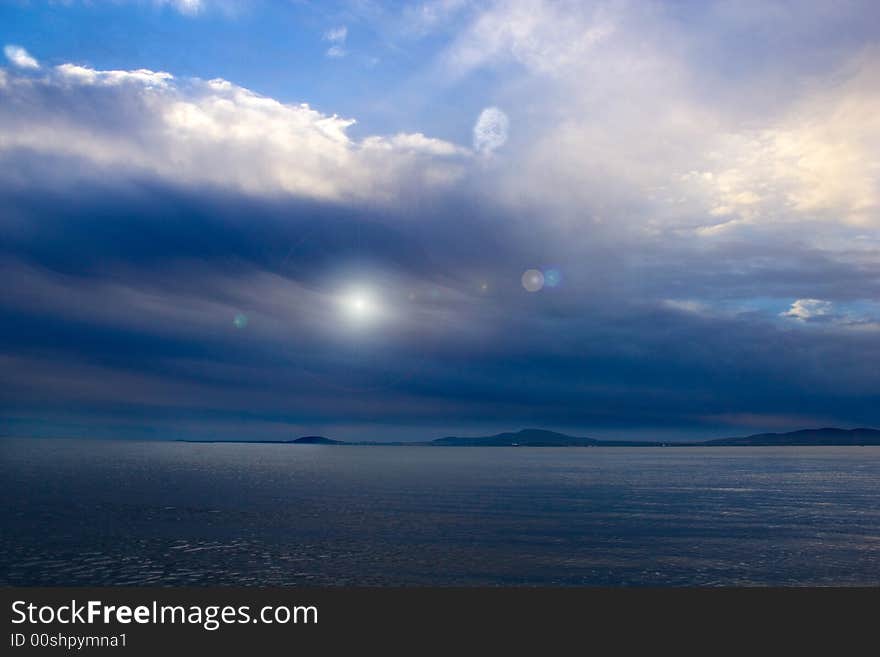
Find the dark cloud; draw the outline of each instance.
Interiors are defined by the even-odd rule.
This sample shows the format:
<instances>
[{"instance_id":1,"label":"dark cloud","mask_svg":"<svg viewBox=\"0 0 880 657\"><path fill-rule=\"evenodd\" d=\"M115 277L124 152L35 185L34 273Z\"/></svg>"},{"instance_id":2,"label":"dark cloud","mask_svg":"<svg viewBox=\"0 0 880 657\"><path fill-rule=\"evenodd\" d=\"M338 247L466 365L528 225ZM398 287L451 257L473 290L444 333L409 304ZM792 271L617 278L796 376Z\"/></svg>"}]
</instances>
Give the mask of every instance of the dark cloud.
<instances>
[{"instance_id":1,"label":"dark cloud","mask_svg":"<svg viewBox=\"0 0 880 657\"><path fill-rule=\"evenodd\" d=\"M236 194L199 193L146 183L133 190L97 187L55 194L5 192L5 207L29 218L28 231L10 231L2 244L4 321L0 327L6 431L85 431L98 418L105 431L143 437L153 425L175 435L228 435L230 425L249 435L281 435L283 427L345 427L348 435L385 426L423 427L426 435L444 424L572 427L624 436L659 429L716 433L743 416L835 418L844 423L872 423L880 376L871 365L880 348L875 332L854 333L831 325L808 331L767 313L695 312L657 302L667 296L748 298L757 292L793 294L818 276L826 293L865 278L848 267L808 252L730 246L715 253L613 251L598 243L588 262L564 262L564 286L529 295L517 279L529 256L546 248L530 240L498 239L496 218L484 209L459 219L465 199L432 208L416 222L335 204L266 201ZM325 301L350 277L378 280L398 313L391 324L363 334L337 333L338 312ZM244 330L232 325L236 311L251 317Z\"/></svg>"}]
</instances>

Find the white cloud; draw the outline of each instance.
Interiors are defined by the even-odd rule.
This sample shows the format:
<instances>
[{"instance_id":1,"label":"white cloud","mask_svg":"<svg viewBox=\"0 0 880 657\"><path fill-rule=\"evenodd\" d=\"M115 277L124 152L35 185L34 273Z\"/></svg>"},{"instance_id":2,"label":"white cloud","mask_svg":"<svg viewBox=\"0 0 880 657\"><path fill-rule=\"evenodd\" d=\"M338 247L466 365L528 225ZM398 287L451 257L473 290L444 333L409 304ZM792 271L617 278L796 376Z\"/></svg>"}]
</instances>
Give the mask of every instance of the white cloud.
<instances>
[{"instance_id":1,"label":"white cloud","mask_svg":"<svg viewBox=\"0 0 880 657\"><path fill-rule=\"evenodd\" d=\"M704 148L709 171L689 173L689 182L703 190L711 214L734 222L751 224L792 221L819 220L866 226L880 226L880 112L876 111L880 104L880 51L859 58L854 66L847 66L841 73L846 79L832 86L818 85L789 109L764 126L722 134Z\"/></svg>"},{"instance_id":2,"label":"white cloud","mask_svg":"<svg viewBox=\"0 0 880 657\"><path fill-rule=\"evenodd\" d=\"M216 10L228 16L234 16L248 9L249 5L256 4L251 0L112 0L114 4L151 5L157 8L168 8L185 16L192 17L200 16L210 10ZM77 2L87 7L96 4L95 0L55 0L56 4L68 5Z\"/></svg>"},{"instance_id":3,"label":"white cloud","mask_svg":"<svg viewBox=\"0 0 880 657\"><path fill-rule=\"evenodd\" d=\"M403 10L404 29L406 33L422 36L432 31L437 27L446 23L471 4L469 0L430 0L419 4L405 6Z\"/></svg>"},{"instance_id":4,"label":"white cloud","mask_svg":"<svg viewBox=\"0 0 880 657\"><path fill-rule=\"evenodd\" d=\"M666 299L661 301L661 306L678 312L698 315L707 313L708 309L706 306L698 301L686 299Z\"/></svg>"},{"instance_id":5,"label":"white cloud","mask_svg":"<svg viewBox=\"0 0 880 657\"><path fill-rule=\"evenodd\" d=\"M21 158L27 153L82 160L78 175L86 175L90 169L121 175L154 175L175 184L231 187L255 194L284 194L332 200L353 199L389 200L406 186L448 185L461 176L469 150L416 133L351 139L346 132L355 121L316 111L305 104L285 104L224 80L177 80L169 73L150 71L103 71L67 63L54 69L45 78L35 80L9 74L5 86L0 85L0 155L16 151Z\"/></svg>"},{"instance_id":6,"label":"white cloud","mask_svg":"<svg viewBox=\"0 0 880 657\"><path fill-rule=\"evenodd\" d=\"M324 35L325 40L336 43L343 43L346 41L348 32L347 26L342 26L332 28L326 31Z\"/></svg>"},{"instance_id":7,"label":"white cloud","mask_svg":"<svg viewBox=\"0 0 880 657\"><path fill-rule=\"evenodd\" d=\"M333 44L326 52L326 56L333 58L340 58L345 56L347 52L344 46L348 33L347 27L343 25L338 27L332 28L326 31L323 36L324 40Z\"/></svg>"},{"instance_id":8,"label":"white cloud","mask_svg":"<svg viewBox=\"0 0 880 657\"><path fill-rule=\"evenodd\" d=\"M781 314L782 316L805 321L829 315L833 308L832 302L816 299L806 298L794 301L789 309Z\"/></svg>"},{"instance_id":9,"label":"white cloud","mask_svg":"<svg viewBox=\"0 0 880 657\"><path fill-rule=\"evenodd\" d=\"M540 211L548 223L561 223L569 233L573 225L592 226L602 217L605 228L639 237L667 235L729 239L748 231L809 222L815 226L802 239L819 241L816 222L823 222L828 232L880 226L880 85L880 48L869 48L858 55L823 61L821 70L795 76L791 60L732 76L718 76L719 63L696 56L708 43L661 8L647 3L513 2L487 3L441 56L437 77L452 83L475 70L499 82L492 95L503 100L518 128L516 144L507 146L510 168L497 170L492 190L496 198L526 213ZM513 77L505 74L512 64L521 68Z\"/></svg>"},{"instance_id":10,"label":"white cloud","mask_svg":"<svg viewBox=\"0 0 880 657\"><path fill-rule=\"evenodd\" d=\"M439 139L427 137L420 133L400 133L391 137L368 137L362 143L364 148L389 151L394 150L429 154L437 156L465 156L469 154L467 150L461 147Z\"/></svg>"},{"instance_id":11,"label":"white cloud","mask_svg":"<svg viewBox=\"0 0 880 657\"><path fill-rule=\"evenodd\" d=\"M513 0L509 2L492 3L458 36L445 56L446 64L454 75L463 75L477 68L512 58L532 71L548 74L564 73L566 69L586 57L591 50L614 31L614 26L602 9L595 10L587 21L583 19L581 6L562 3L538 2L526 0Z\"/></svg>"},{"instance_id":12,"label":"white cloud","mask_svg":"<svg viewBox=\"0 0 880 657\"><path fill-rule=\"evenodd\" d=\"M205 7L205 2L202 0L154 0L155 4L162 6L164 5L168 5L172 7L182 14L193 15L200 13Z\"/></svg>"},{"instance_id":13,"label":"white cloud","mask_svg":"<svg viewBox=\"0 0 880 657\"><path fill-rule=\"evenodd\" d=\"M4 53L7 59L14 65L20 68L27 69L40 69L38 61L27 52L23 47L9 44L4 47Z\"/></svg>"},{"instance_id":14,"label":"white cloud","mask_svg":"<svg viewBox=\"0 0 880 657\"><path fill-rule=\"evenodd\" d=\"M505 144L508 138L509 120L506 114L496 107L488 107L481 112L473 128L473 146L475 150L486 154L490 154Z\"/></svg>"},{"instance_id":15,"label":"white cloud","mask_svg":"<svg viewBox=\"0 0 880 657\"><path fill-rule=\"evenodd\" d=\"M113 86L128 82L135 82L147 87L166 87L169 81L174 79L172 74L165 72L157 72L146 69L139 69L130 71L122 70L99 71L88 67L67 63L56 67L57 71L64 77L80 85L100 85Z\"/></svg>"}]
</instances>

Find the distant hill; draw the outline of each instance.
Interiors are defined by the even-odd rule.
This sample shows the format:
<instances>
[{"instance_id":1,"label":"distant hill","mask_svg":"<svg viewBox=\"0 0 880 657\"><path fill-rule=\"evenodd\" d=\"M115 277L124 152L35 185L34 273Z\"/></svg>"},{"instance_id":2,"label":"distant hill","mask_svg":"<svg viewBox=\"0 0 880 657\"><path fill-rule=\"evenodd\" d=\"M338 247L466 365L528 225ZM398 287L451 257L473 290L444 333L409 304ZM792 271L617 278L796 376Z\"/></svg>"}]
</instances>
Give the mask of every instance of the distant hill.
<instances>
[{"instance_id":1,"label":"distant hill","mask_svg":"<svg viewBox=\"0 0 880 657\"><path fill-rule=\"evenodd\" d=\"M651 441L602 440L585 437L576 437L552 431L537 429L526 429L516 432L506 432L484 437L446 437L434 440L426 444L434 446L516 446L539 447L582 447L597 446L608 447L661 446L684 445L689 443L675 443Z\"/></svg>"},{"instance_id":2,"label":"distant hill","mask_svg":"<svg viewBox=\"0 0 880 657\"><path fill-rule=\"evenodd\" d=\"M574 437L551 431L536 429L525 429L517 432L506 432L484 437L445 437L431 441L431 445L442 446L574 446L586 446L599 444L599 441L590 438Z\"/></svg>"},{"instance_id":3,"label":"distant hill","mask_svg":"<svg viewBox=\"0 0 880 657\"><path fill-rule=\"evenodd\" d=\"M305 436L289 441L292 444L328 445L339 445L346 444L345 442L331 439L321 436Z\"/></svg>"},{"instance_id":4,"label":"distant hill","mask_svg":"<svg viewBox=\"0 0 880 657\"><path fill-rule=\"evenodd\" d=\"M707 441L701 444L709 446L841 446L852 445L880 445L880 430L861 428L849 430L834 428L823 428L802 430L785 433L764 433L743 437L719 439Z\"/></svg>"}]
</instances>

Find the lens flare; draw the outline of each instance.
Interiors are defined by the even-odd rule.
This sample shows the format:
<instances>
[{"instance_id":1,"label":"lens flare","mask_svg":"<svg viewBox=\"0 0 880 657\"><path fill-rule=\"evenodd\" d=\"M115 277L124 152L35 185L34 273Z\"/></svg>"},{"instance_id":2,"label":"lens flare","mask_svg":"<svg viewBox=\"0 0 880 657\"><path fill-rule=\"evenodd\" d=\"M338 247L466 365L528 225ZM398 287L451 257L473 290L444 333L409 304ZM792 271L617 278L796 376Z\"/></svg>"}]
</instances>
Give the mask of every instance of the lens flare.
<instances>
[{"instance_id":1,"label":"lens flare","mask_svg":"<svg viewBox=\"0 0 880 657\"><path fill-rule=\"evenodd\" d=\"M544 287L544 276L541 271L534 269L529 269L524 272L521 279L522 286L529 292L538 292Z\"/></svg>"},{"instance_id":2,"label":"lens flare","mask_svg":"<svg viewBox=\"0 0 880 657\"><path fill-rule=\"evenodd\" d=\"M544 281L546 286L551 287L556 287L562 282L562 276L561 271L555 268L551 268L544 271Z\"/></svg>"}]
</instances>

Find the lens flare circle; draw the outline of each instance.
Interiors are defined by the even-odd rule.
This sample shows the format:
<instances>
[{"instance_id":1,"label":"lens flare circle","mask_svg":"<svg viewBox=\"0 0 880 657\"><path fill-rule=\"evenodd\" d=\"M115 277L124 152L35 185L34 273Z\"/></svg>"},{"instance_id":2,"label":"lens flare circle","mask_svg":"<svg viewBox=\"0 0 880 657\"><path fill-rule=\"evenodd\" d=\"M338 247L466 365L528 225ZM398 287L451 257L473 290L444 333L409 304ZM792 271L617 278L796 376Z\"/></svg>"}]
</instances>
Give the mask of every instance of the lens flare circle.
<instances>
[{"instance_id":1,"label":"lens flare circle","mask_svg":"<svg viewBox=\"0 0 880 657\"><path fill-rule=\"evenodd\" d=\"M562 275L559 269L554 268L550 268L543 272L544 276L545 285L549 287L555 287L559 285L562 281Z\"/></svg>"},{"instance_id":2,"label":"lens flare circle","mask_svg":"<svg viewBox=\"0 0 880 657\"><path fill-rule=\"evenodd\" d=\"M543 273L536 269L528 269L522 275L521 282L524 289L529 292L538 292L543 288L545 281Z\"/></svg>"}]
</instances>

